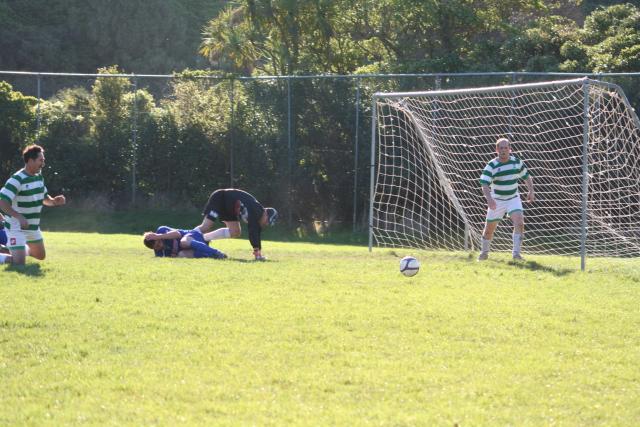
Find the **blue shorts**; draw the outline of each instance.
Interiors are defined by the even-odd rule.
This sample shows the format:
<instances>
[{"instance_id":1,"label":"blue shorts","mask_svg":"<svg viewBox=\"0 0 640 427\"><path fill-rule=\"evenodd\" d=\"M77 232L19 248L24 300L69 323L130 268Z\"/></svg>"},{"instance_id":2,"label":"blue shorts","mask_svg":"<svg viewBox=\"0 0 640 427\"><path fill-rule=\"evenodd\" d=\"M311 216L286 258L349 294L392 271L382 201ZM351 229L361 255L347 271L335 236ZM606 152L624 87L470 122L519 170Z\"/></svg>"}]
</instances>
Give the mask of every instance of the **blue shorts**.
<instances>
[{"instance_id":1,"label":"blue shorts","mask_svg":"<svg viewBox=\"0 0 640 427\"><path fill-rule=\"evenodd\" d=\"M6 230L3 228L4 229L0 229L0 245L6 245L8 239L7 238Z\"/></svg>"}]
</instances>

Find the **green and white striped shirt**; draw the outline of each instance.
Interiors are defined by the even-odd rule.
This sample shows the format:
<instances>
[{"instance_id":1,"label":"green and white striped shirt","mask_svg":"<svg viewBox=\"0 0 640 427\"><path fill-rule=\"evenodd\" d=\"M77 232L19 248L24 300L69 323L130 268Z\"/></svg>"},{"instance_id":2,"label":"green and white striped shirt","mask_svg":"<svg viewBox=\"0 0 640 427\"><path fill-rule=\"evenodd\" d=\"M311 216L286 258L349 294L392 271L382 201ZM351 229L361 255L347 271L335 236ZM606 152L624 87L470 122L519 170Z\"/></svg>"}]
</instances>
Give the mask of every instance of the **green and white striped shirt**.
<instances>
[{"instance_id":1,"label":"green and white striped shirt","mask_svg":"<svg viewBox=\"0 0 640 427\"><path fill-rule=\"evenodd\" d=\"M40 216L44 199L47 193L43 178L41 174L33 175L29 175L23 168L8 179L0 191L0 198L11 204L12 208L24 216L27 220L29 224L28 230L39 230ZM18 220L5 212L5 225L7 229L21 229L20 224Z\"/></svg>"},{"instance_id":2,"label":"green and white striped shirt","mask_svg":"<svg viewBox=\"0 0 640 427\"><path fill-rule=\"evenodd\" d=\"M518 188L518 180L528 178L529 174L526 167L522 161L511 154L507 162L501 163L497 157L490 161L484 169L480 178L480 185L491 185L491 194L494 199L501 200L509 200L519 195Z\"/></svg>"}]
</instances>

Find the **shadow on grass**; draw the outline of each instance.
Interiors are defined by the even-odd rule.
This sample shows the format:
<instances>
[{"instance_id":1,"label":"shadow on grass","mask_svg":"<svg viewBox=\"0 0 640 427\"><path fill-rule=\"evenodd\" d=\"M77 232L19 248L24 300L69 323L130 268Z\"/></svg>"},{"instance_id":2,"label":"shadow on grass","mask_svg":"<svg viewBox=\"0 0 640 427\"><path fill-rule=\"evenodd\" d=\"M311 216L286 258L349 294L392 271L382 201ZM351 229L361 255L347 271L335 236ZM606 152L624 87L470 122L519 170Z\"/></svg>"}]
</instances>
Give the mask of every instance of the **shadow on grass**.
<instances>
[{"instance_id":1,"label":"shadow on grass","mask_svg":"<svg viewBox=\"0 0 640 427\"><path fill-rule=\"evenodd\" d=\"M278 262L278 261L271 259L267 259L262 261L258 261L250 259L234 258L230 258L230 257L222 261L241 263L271 263Z\"/></svg>"},{"instance_id":2,"label":"shadow on grass","mask_svg":"<svg viewBox=\"0 0 640 427\"><path fill-rule=\"evenodd\" d=\"M577 272L577 268L562 268L546 265L533 260L525 261L518 261L498 259L494 259L490 258L487 260L479 262L477 260L478 253L451 253L441 252L443 253L433 254L434 259L442 261L461 262L471 264L475 264L504 265L537 272L542 272L551 274L555 276L560 277ZM394 257L401 258L407 254L395 250L390 250L389 255Z\"/></svg>"},{"instance_id":3,"label":"shadow on grass","mask_svg":"<svg viewBox=\"0 0 640 427\"><path fill-rule=\"evenodd\" d=\"M576 272L576 269L566 268L557 268L539 263L535 261L507 261L507 265L514 266L520 269L526 269L526 270L550 273L556 276L560 277Z\"/></svg>"},{"instance_id":4,"label":"shadow on grass","mask_svg":"<svg viewBox=\"0 0 640 427\"><path fill-rule=\"evenodd\" d=\"M8 265L5 271L10 272L21 274L27 276L36 277L40 277L44 275L43 271L41 269L40 264L15 265L11 264L12 265Z\"/></svg>"}]
</instances>

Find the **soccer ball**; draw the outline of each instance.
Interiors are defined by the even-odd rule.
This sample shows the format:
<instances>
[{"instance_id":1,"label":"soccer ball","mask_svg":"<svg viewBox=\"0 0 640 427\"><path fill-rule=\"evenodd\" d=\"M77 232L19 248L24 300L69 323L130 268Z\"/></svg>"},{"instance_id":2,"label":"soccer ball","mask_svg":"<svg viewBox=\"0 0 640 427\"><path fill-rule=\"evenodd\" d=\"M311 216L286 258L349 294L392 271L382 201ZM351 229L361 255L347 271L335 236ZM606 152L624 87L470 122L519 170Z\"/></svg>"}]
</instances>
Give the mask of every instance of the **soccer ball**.
<instances>
[{"instance_id":1,"label":"soccer ball","mask_svg":"<svg viewBox=\"0 0 640 427\"><path fill-rule=\"evenodd\" d=\"M400 272L404 275L408 277L412 277L418 273L420 266L420 262L414 257L410 256L406 256L400 260Z\"/></svg>"}]
</instances>

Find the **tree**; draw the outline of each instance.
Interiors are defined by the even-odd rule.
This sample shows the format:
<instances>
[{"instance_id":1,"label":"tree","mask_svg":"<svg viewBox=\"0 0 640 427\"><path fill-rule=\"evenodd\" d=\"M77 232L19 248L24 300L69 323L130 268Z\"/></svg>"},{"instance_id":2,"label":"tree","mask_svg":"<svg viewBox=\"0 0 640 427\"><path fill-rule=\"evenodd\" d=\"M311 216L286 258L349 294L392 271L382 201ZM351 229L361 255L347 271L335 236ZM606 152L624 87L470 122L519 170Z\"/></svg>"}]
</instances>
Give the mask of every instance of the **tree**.
<instances>
[{"instance_id":1,"label":"tree","mask_svg":"<svg viewBox=\"0 0 640 427\"><path fill-rule=\"evenodd\" d=\"M7 177L17 169L22 163L20 153L22 147L34 141L34 131L35 119L34 108L37 103L36 98L25 96L19 92L14 91L11 85L4 81L0 81L0 176Z\"/></svg>"}]
</instances>

